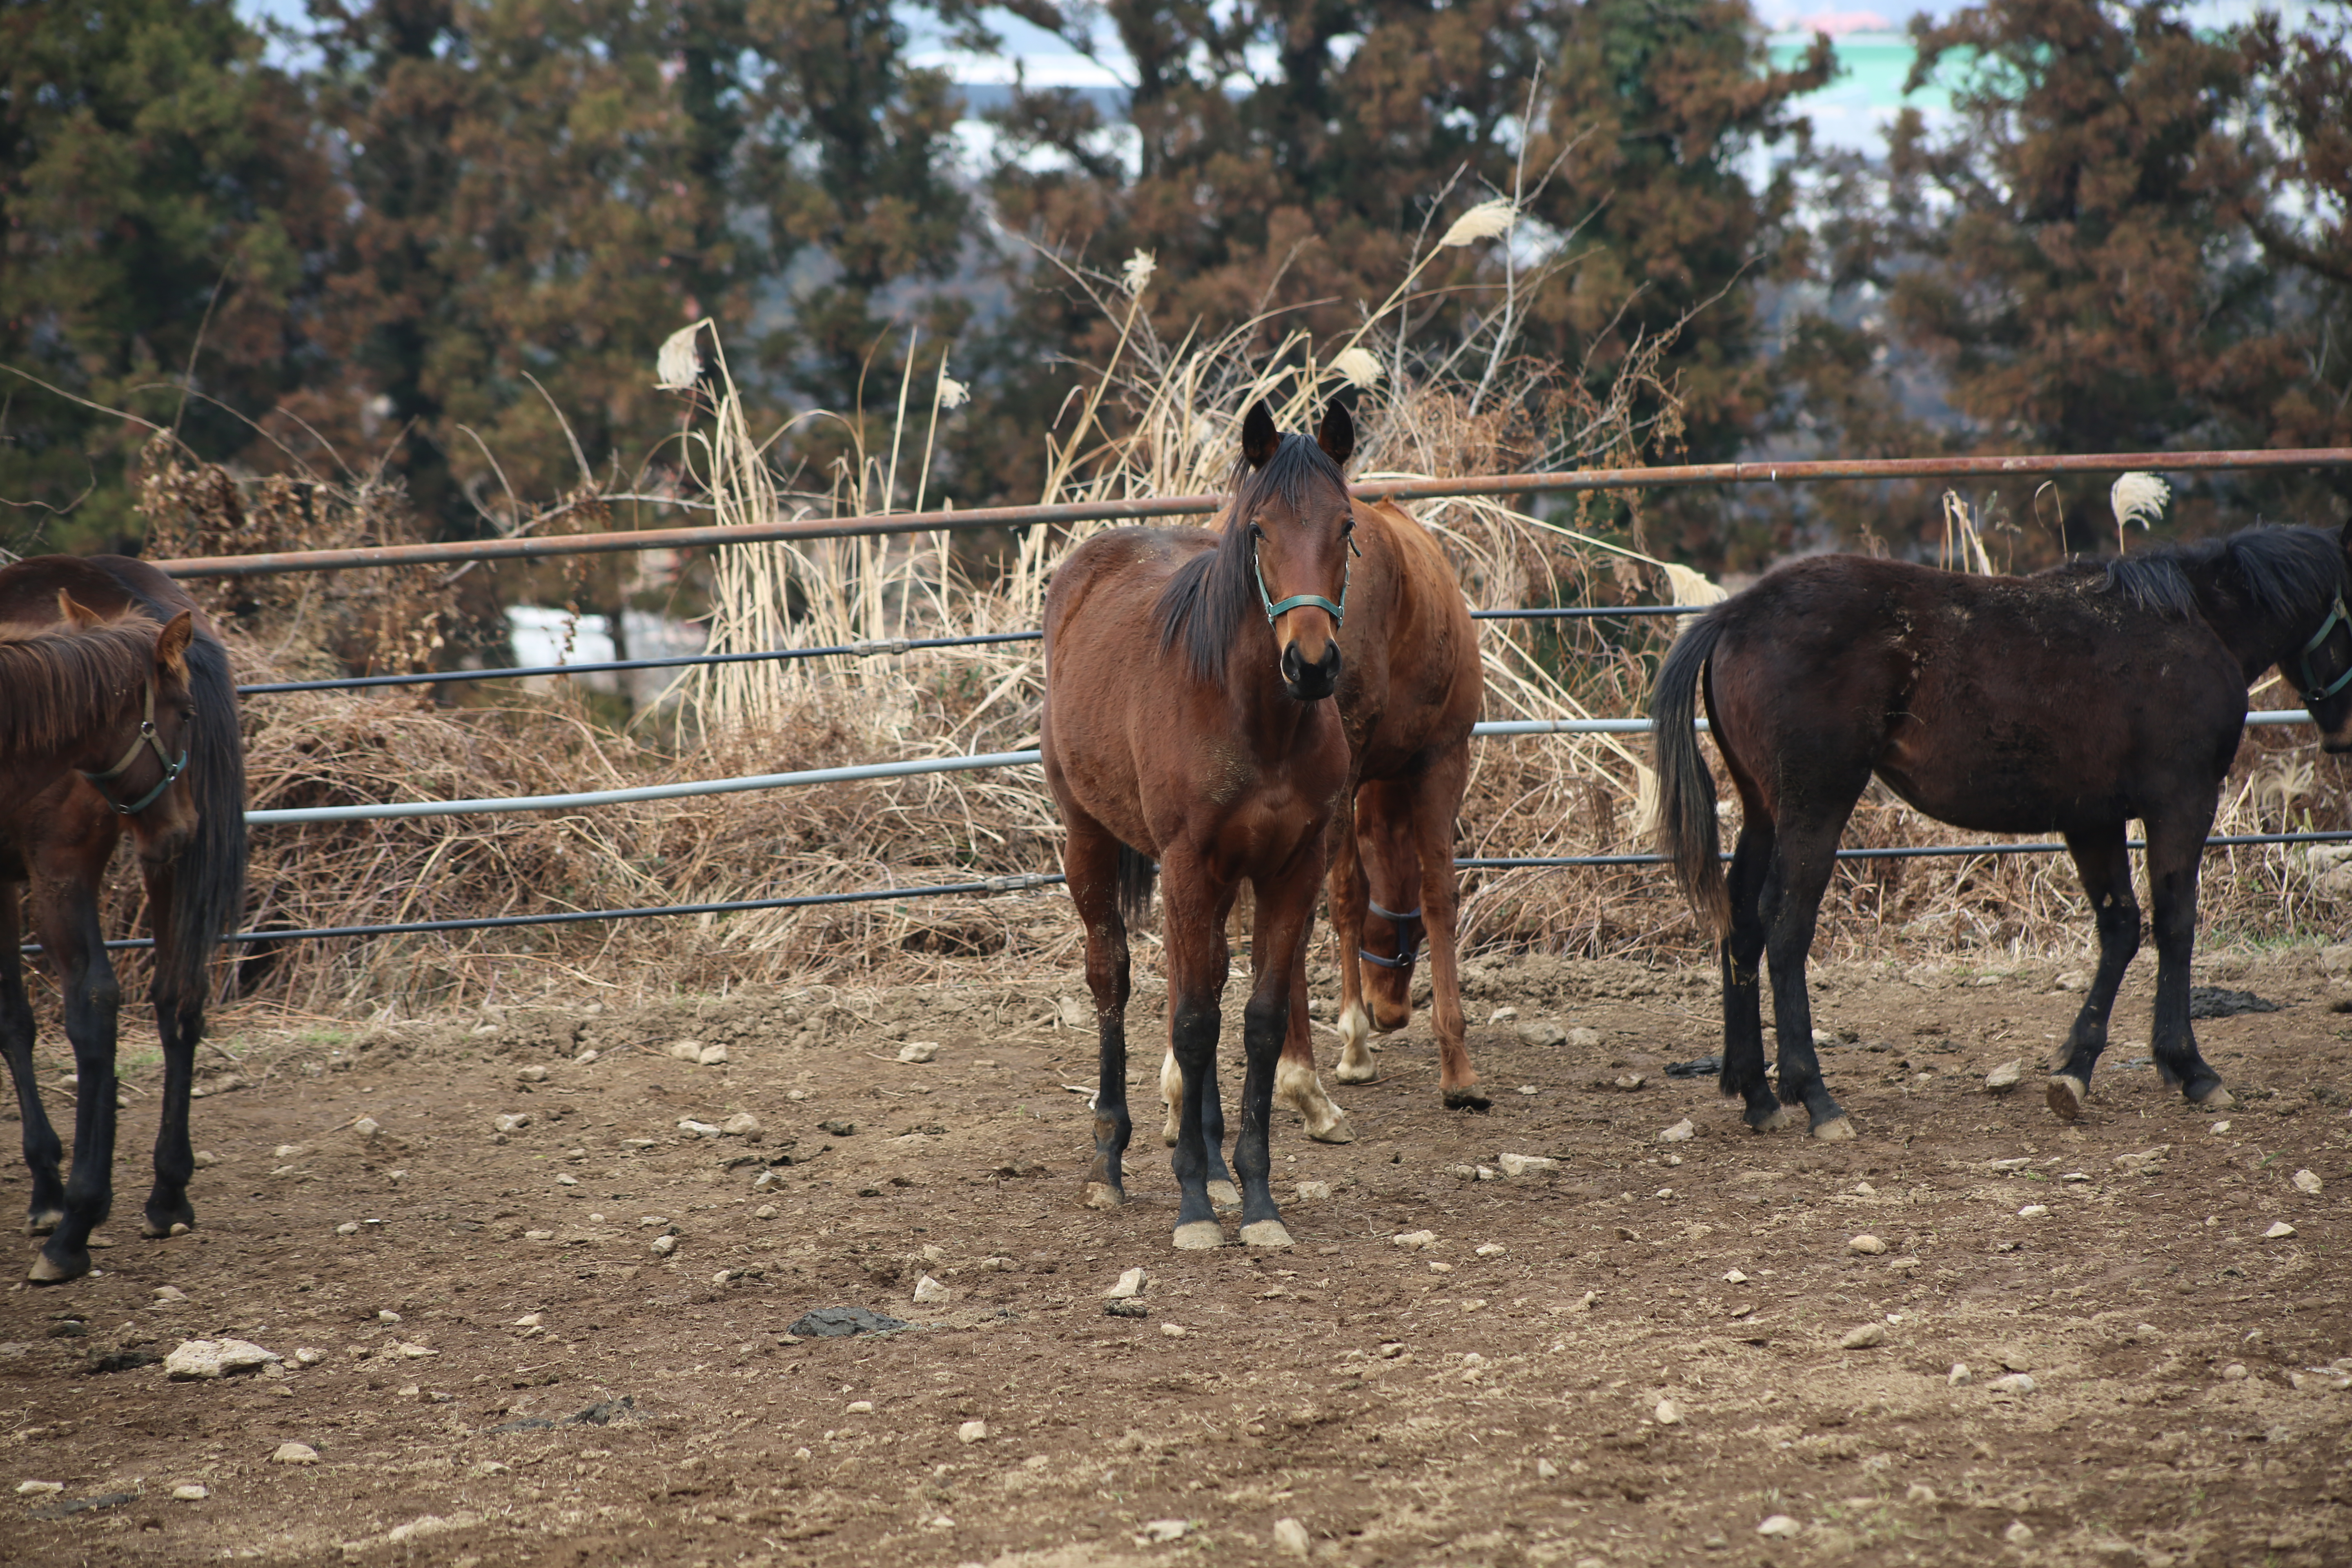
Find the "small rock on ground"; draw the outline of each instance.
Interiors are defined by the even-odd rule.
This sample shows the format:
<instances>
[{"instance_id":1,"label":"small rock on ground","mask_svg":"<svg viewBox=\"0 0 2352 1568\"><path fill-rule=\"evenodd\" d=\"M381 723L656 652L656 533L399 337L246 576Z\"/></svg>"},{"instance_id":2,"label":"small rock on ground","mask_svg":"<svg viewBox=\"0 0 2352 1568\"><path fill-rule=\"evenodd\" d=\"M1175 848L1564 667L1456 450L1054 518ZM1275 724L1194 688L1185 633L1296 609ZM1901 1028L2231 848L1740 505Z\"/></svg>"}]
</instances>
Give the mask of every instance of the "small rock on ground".
<instances>
[{"instance_id":1,"label":"small rock on ground","mask_svg":"<svg viewBox=\"0 0 2352 1568\"><path fill-rule=\"evenodd\" d=\"M1885 1342L1885 1330L1883 1324L1874 1322L1862 1325L1847 1332L1839 1342L1839 1348L1850 1350L1878 1347Z\"/></svg>"},{"instance_id":2,"label":"small rock on ground","mask_svg":"<svg viewBox=\"0 0 2352 1568\"><path fill-rule=\"evenodd\" d=\"M251 1372L282 1359L276 1353L246 1341L229 1339L218 1341L195 1340L183 1342L167 1356L163 1363L167 1377L175 1381L215 1379L239 1373Z\"/></svg>"},{"instance_id":3,"label":"small rock on ground","mask_svg":"<svg viewBox=\"0 0 2352 1568\"><path fill-rule=\"evenodd\" d=\"M1148 1282L1148 1275L1141 1267L1127 1269L1105 1293L1106 1299L1116 1300L1131 1299L1141 1294Z\"/></svg>"},{"instance_id":4,"label":"small rock on ground","mask_svg":"<svg viewBox=\"0 0 2352 1568\"><path fill-rule=\"evenodd\" d=\"M1987 1091L1998 1093L2015 1088L2022 1079L2025 1067L2023 1059L2019 1058L1999 1065L1989 1072L1984 1081Z\"/></svg>"},{"instance_id":5,"label":"small rock on ground","mask_svg":"<svg viewBox=\"0 0 2352 1568\"><path fill-rule=\"evenodd\" d=\"M271 1463L301 1466L317 1465L320 1460L320 1456L312 1447L302 1443L290 1441L279 1446L271 1456Z\"/></svg>"},{"instance_id":6,"label":"small rock on ground","mask_svg":"<svg viewBox=\"0 0 2352 1568\"><path fill-rule=\"evenodd\" d=\"M171 1494L174 1500L190 1501L205 1500L209 1495L208 1489L203 1485L191 1483L175 1487Z\"/></svg>"},{"instance_id":7,"label":"small rock on ground","mask_svg":"<svg viewBox=\"0 0 2352 1568\"><path fill-rule=\"evenodd\" d=\"M2292 1184L2298 1191L2309 1195L2317 1195L2323 1191L2324 1182L2316 1173L2307 1168L2296 1171L2292 1179Z\"/></svg>"},{"instance_id":8,"label":"small rock on ground","mask_svg":"<svg viewBox=\"0 0 2352 1568\"><path fill-rule=\"evenodd\" d=\"M1790 1538L1800 1533L1802 1527L1795 1519L1784 1514L1776 1514L1767 1518L1757 1526L1757 1533L1770 1538Z\"/></svg>"},{"instance_id":9,"label":"small rock on ground","mask_svg":"<svg viewBox=\"0 0 2352 1568\"><path fill-rule=\"evenodd\" d=\"M1272 1530L1273 1543L1276 1549L1286 1554L1301 1558L1308 1557L1313 1548L1308 1531L1295 1518L1284 1518L1275 1521Z\"/></svg>"},{"instance_id":10,"label":"small rock on ground","mask_svg":"<svg viewBox=\"0 0 2352 1568\"><path fill-rule=\"evenodd\" d=\"M1523 1178L1546 1174L1557 1171L1560 1163L1554 1158L1507 1152L1499 1155L1497 1162L1505 1176L1512 1178Z\"/></svg>"},{"instance_id":11,"label":"small rock on ground","mask_svg":"<svg viewBox=\"0 0 2352 1568\"><path fill-rule=\"evenodd\" d=\"M1874 1235L1864 1234L1852 1237L1849 1242L1850 1250L1857 1254L1868 1256L1882 1256L1887 1249L1886 1244Z\"/></svg>"},{"instance_id":12,"label":"small rock on ground","mask_svg":"<svg viewBox=\"0 0 2352 1568\"><path fill-rule=\"evenodd\" d=\"M984 1421L975 1419L964 1422L959 1426L957 1434L959 1441L967 1445L986 1440L989 1435L989 1429Z\"/></svg>"},{"instance_id":13,"label":"small rock on ground","mask_svg":"<svg viewBox=\"0 0 2352 1568\"><path fill-rule=\"evenodd\" d=\"M1696 1137L1696 1125L1689 1118L1685 1118L1661 1131L1658 1136L1660 1142L1670 1143L1691 1141Z\"/></svg>"},{"instance_id":14,"label":"small rock on ground","mask_svg":"<svg viewBox=\"0 0 2352 1568\"><path fill-rule=\"evenodd\" d=\"M1425 1230L1398 1234L1392 1238L1393 1244L1401 1247L1411 1249L1424 1248L1434 1244L1437 1239L1434 1232Z\"/></svg>"},{"instance_id":15,"label":"small rock on ground","mask_svg":"<svg viewBox=\"0 0 2352 1568\"><path fill-rule=\"evenodd\" d=\"M917 1304L931 1304L945 1303L952 1299L952 1291L933 1277L927 1274L919 1278L913 1290L912 1299Z\"/></svg>"}]
</instances>

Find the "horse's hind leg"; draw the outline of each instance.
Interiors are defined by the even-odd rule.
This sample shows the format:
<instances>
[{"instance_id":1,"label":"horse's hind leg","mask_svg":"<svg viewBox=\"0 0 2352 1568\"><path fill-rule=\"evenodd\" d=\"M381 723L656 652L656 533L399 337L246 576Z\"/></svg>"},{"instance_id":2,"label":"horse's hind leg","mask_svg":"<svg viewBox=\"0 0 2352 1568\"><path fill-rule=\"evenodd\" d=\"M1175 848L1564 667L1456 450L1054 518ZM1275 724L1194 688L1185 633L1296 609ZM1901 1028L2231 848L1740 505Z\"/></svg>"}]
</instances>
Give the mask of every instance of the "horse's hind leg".
<instances>
[{"instance_id":1,"label":"horse's hind leg","mask_svg":"<svg viewBox=\"0 0 2352 1568\"><path fill-rule=\"evenodd\" d=\"M1214 1053L1209 1058L1202 1106L1207 1166L1207 1188L1215 1205L1223 1208L1237 1206L1242 1199L1222 1151L1224 1127ZM1164 1055L1160 1076L1160 1091L1166 1111L1162 1142L1172 1149L1180 1142L1182 1107L1187 1080L1174 1044L1173 1016L1171 1012L1171 1043Z\"/></svg>"},{"instance_id":2,"label":"horse's hind leg","mask_svg":"<svg viewBox=\"0 0 2352 1568\"><path fill-rule=\"evenodd\" d=\"M1760 978L1767 937L1762 904L1774 855L1775 836L1769 819L1751 805L1746 813L1727 879L1731 923L1719 946L1724 1016L1724 1047L1718 1083L1722 1094L1743 1101L1745 1122L1757 1132L1771 1131L1785 1124L1786 1113L1766 1079L1760 1005Z\"/></svg>"},{"instance_id":3,"label":"horse's hind leg","mask_svg":"<svg viewBox=\"0 0 2352 1568\"><path fill-rule=\"evenodd\" d=\"M1454 826L1467 777L1467 746L1438 760L1413 783L1411 794L1411 831L1421 870L1420 895L1432 989L1431 1021L1439 1046L1442 1100L1448 1109L1485 1111L1491 1106L1466 1048L1466 1022L1462 1003L1458 961L1457 879L1454 866Z\"/></svg>"},{"instance_id":4,"label":"horse's hind leg","mask_svg":"<svg viewBox=\"0 0 2352 1568\"><path fill-rule=\"evenodd\" d=\"M183 972L175 947L186 938L166 920L157 920L156 979L151 991L163 1060L163 1101L153 1157L154 1183L144 1208L142 1236L158 1239L193 1230L196 1219L186 1192L195 1166L188 1131L194 1052L203 1037L207 983L204 965L196 966L197 982L187 994L165 978ZM169 864L146 875L149 909L161 912L176 907Z\"/></svg>"},{"instance_id":5,"label":"horse's hind leg","mask_svg":"<svg viewBox=\"0 0 2352 1568\"><path fill-rule=\"evenodd\" d=\"M47 1235L63 1217L64 1190L57 1173L63 1147L40 1100L34 1066L35 1022L23 983L18 888L14 884L0 884L0 1052L5 1052L15 1086L23 1130L23 1153L33 1182L27 1225L32 1235Z\"/></svg>"},{"instance_id":6,"label":"horse's hind leg","mask_svg":"<svg viewBox=\"0 0 2352 1568\"><path fill-rule=\"evenodd\" d=\"M2154 1060L2166 1083L2177 1085L2191 1103L2206 1110L2221 1110L2234 1101L2216 1071L2200 1055L2189 1016L2191 962L2196 925L2199 875L2204 839L2211 824L2212 802L2202 810L2147 821L2147 858L2158 963L2152 1037Z\"/></svg>"},{"instance_id":7,"label":"horse's hind leg","mask_svg":"<svg viewBox=\"0 0 2352 1568\"><path fill-rule=\"evenodd\" d=\"M1127 927L1118 905L1118 841L1097 825L1071 811L1065 811L1069 832L1065 857L1066 879L1085 934L1087 978L1097 1013L1099 1044L1097 1087L1094 1105L1095 1156L1084 1187L1085 1203L1091 1208L1115 1208L1124 1202L1122 1162L1131 1129L1126 1096L1126 1046L1123 1020L1129 995L1130 968Z\"/></svg>"},{"instance_id":8,"label":"horse's hind leg","mask_svg":"<svg viewBox=\"0 0 2352 1568\"><path fill-rule=\"evenodd\" d=\"M2058 1070L2048 1079L2044 1095L2051 1110L2068 1121L2078 1118L2098 1058L2105 1047L2112 1007L2125 973L2139 944L2140 909L2135 897L2123 824L2118 822L2094 832L2066 836L2084 888L2094 906L2099 948L2099 962L2084 1002L2071 1029Z\"/></svg>"},{"instance_id":9,"label":"horse's hind leg","mask_svg":"<svg viewBox=\"0 0 2352 1568\"><path fill-rule=\"evenodd\" d=\"M64 1193L63 1215L27 1276L36 1284L58 1283L89 1272L88 1237L110 1213L118 1091L114 1063L120 993L98 922L94 875L86 883L80 878L45 879L36 897L37 926L60 973L65 1028L74 1048L77 1066L77 1111L73 1157Z\"/></svg>"},{"instance_id":10,"label":"horse's hind leg","mask_svg":"<svg viewBox=\"0 0 2352 1568\"><path fill-rule=\"evenodd\" d=\"M1367 999L1367 981L1362 956L1364 924L1370 900L1369 875L1358 833L1359 816L1365 795L1380 799L1391 786L1378 783L1363 786L1353 795L1343 795L1334 810L1328 840L1330 850L1326 879L1341 974L1342 994L1337 1026L1340 1038L1340 1053L1333 1074L1342 1083L1370 1083L1379 1077L1369 1043L1374 1026ZM1410 983L1405 994L1405 1021L1410 1022Z\"/></svg>"},{"instance_id":11,"label":"horse's hind leg","mask_svg":"<svg viewBox=\"0 0 2352 1568\"><path fill-rule=\"evenodd\" d=\"M1805 969L1821 903L1832 871L1845 813L1840 812L1834 821L1794 826L1784 819L1779 825L1777 847L1765 897L1765 945L1773 991L1780 1073L1779 1096L1783 1104L1806 1108L1812 1137L1832 1141L1853 1136L1852 1123L1826 1089L1814 1048Z\"/></svg>"}]
</instances>

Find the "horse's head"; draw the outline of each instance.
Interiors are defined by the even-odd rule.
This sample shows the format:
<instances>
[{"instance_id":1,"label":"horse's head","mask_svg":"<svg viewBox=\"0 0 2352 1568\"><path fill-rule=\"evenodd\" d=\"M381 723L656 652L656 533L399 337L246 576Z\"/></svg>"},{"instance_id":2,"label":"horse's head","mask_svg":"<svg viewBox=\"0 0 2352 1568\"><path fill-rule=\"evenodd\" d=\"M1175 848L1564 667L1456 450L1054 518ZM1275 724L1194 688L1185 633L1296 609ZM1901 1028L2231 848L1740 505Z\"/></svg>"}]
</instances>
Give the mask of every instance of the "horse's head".
<instances>
[{"instance_id":1,"label":"horse's head","mask_svg":"<svg viewBox=\"0 0 2352 1568\"><path fill-rule=\"evenodd\" d=\"M1411 808L1402 791L1374 782L1359 791L1355 818L1359 855L1366 875L1369 897L1360 951L1363 995L1377 1031L1385 1035L1402 1028L1411 1022L1412 981L1423 934L1421 864L1413 841Z\"/></svg>"},{"instance_id":2,"label":"horse's head","mask_svg":"<svg viewBox=\"0 0 2352 1568\"><path fill-rule=\"evenodd\" d=\"M194 634L192 615L182 610L161 627L142 673L139 694L125 706L121 722L100 749L105 759L100 769L82 771L82 776L121 816L131 818L143 854L169 853L194 830L197 815L186 790L172 787L187 763L196 710L186 654ZM68 623L88 628L106 624L104 618L59 590L59 616Z\"/></svg>"},{"instance_id":3,"label":"horse's head","mask_svg":"<svg viewBox=\"0 0 2352 1568\"><path fill-rule=\"evenodd\" d=\"M1286 689L1295 700L1314 700L1332 696L1341 677L1341 654L1338 637L1344 617L1353 530L1352 508L1342 473L1356 444L1352 419L1337 400L1328 405L1315 443L1278 432L1267 405L1261 398L1249 408L1242 426L1244 457L1251 472L1239 489L1235 525L1246 531L1260 600L1275 635Z\"/></svg>"}]
</instances>

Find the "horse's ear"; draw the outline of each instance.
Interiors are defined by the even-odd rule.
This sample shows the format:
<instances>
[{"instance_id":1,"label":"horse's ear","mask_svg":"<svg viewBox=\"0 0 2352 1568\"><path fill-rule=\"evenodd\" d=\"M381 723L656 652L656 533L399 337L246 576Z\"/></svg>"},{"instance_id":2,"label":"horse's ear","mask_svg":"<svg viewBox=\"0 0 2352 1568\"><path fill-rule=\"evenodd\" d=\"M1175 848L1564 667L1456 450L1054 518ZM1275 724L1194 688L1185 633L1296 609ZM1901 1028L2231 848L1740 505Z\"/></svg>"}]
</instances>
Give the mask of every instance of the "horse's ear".
<instances>
[{"instance_id":1,"label":"horse's ear","mask_svg":"<svg viewBox=\"0 0 2352 1568\"><path fill-rule=\"evenodd\" d=\"M184 610L176 615L167 623L159 636L156 647L157 666L176 679L184 680L187 673L184 657L193 637L192 613Z\"/></svg>"},{"instance_id":2,"label":"horse's ear","mask_svg":"<svg viewBox=\"0 0 2352 1568\"><path fill-rule=\"evenodd\" d=\"M61 587L57 593L60 618L67 624L80 629L89 629L103 624L103 617L97 612L75 600L68 590Z\"/></svg>"},{"instance_id":3,"label":"horse's ear","mask_svg":"<svg viewBox=\"0 0 2352 1568\"><path fill-rule=\"evenodd\" d=\"M1252 468L1262 468L1275 455L1280 437L1272 413L1265 399L1261 398L1253 403L1245 415L1242 430L1243 454Z\"/></svg>"},{"instance_id":4,"label":"horse's ear","mask_svg":"<svg viewBox=\"0 0 2352 1568\"><path fill-rule=\"evenodd\" d=\"M1328 405L1317 437L1318 447L1343 469L1355 452L1356 432L1352 416L1340 398L1334 397Z\"/></svg>"}]
</instances>

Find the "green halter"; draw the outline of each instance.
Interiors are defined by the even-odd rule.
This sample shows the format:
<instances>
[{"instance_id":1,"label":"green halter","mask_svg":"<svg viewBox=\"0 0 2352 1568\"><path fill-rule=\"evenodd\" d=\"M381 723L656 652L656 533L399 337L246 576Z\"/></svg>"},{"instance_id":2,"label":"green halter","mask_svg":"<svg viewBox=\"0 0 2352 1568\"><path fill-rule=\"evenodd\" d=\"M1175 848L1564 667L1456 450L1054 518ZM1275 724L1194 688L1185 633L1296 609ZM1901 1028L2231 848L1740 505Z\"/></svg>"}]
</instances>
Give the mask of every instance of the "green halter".
<instances>
[{"instance_id":1,"label":"green halter","mask_svg":"<svg viewBox=\"0 0 2352 1568\"><path fill-rule=\"evenodd\" d=\"M1278 602L1273 602L1265 583L1255 537L1251 542L1254 574L1269 626L1287 610L1302 605L1320 606L1332 616L1335 627L1344 625L1345 607L1351 574L1351 563L1344 559L1341 593L1338 603L1318 595L1304 594L1291 595ZM1351 557L1362 553L1349 532L1347 542ZM1252 524L1253 531L1262 537L1263 531Z\"/></svg>"},{"instance_id":2,"label":"green halter","mask_svg":"<svg viewBox=\"0 0 2352 1568\"><path fill-rule=\"evenodd\" d=\"M152 675L146 685L143 715L137 735L117 765L101 773L80 773L121 816L132 816L144 809L159 798L183 773L190 753L185 746L178 761L172 760L163 746L154 723L155 687ZM152 748L164 769L157 784L134 803L123 804L110 797L103 786L121 776L136 762L142 747Z\"/></svg>"},{"instance_id":3,"label":"green halter","mask_svg":"<svg viewBox=\"0 0 2352 1568\"><path fill-rule=\"evenodd\" d=\"M2352 681L2352 665L2323 688L2311 666L2311 655L2322 646L2338 625L2352 624L2352 614L2347 614L2344 599L2339 593L2327 616L2298 654L2298 664L2306 704L2320 702L2336 694Z\"/></svg>"}]
</instances>

